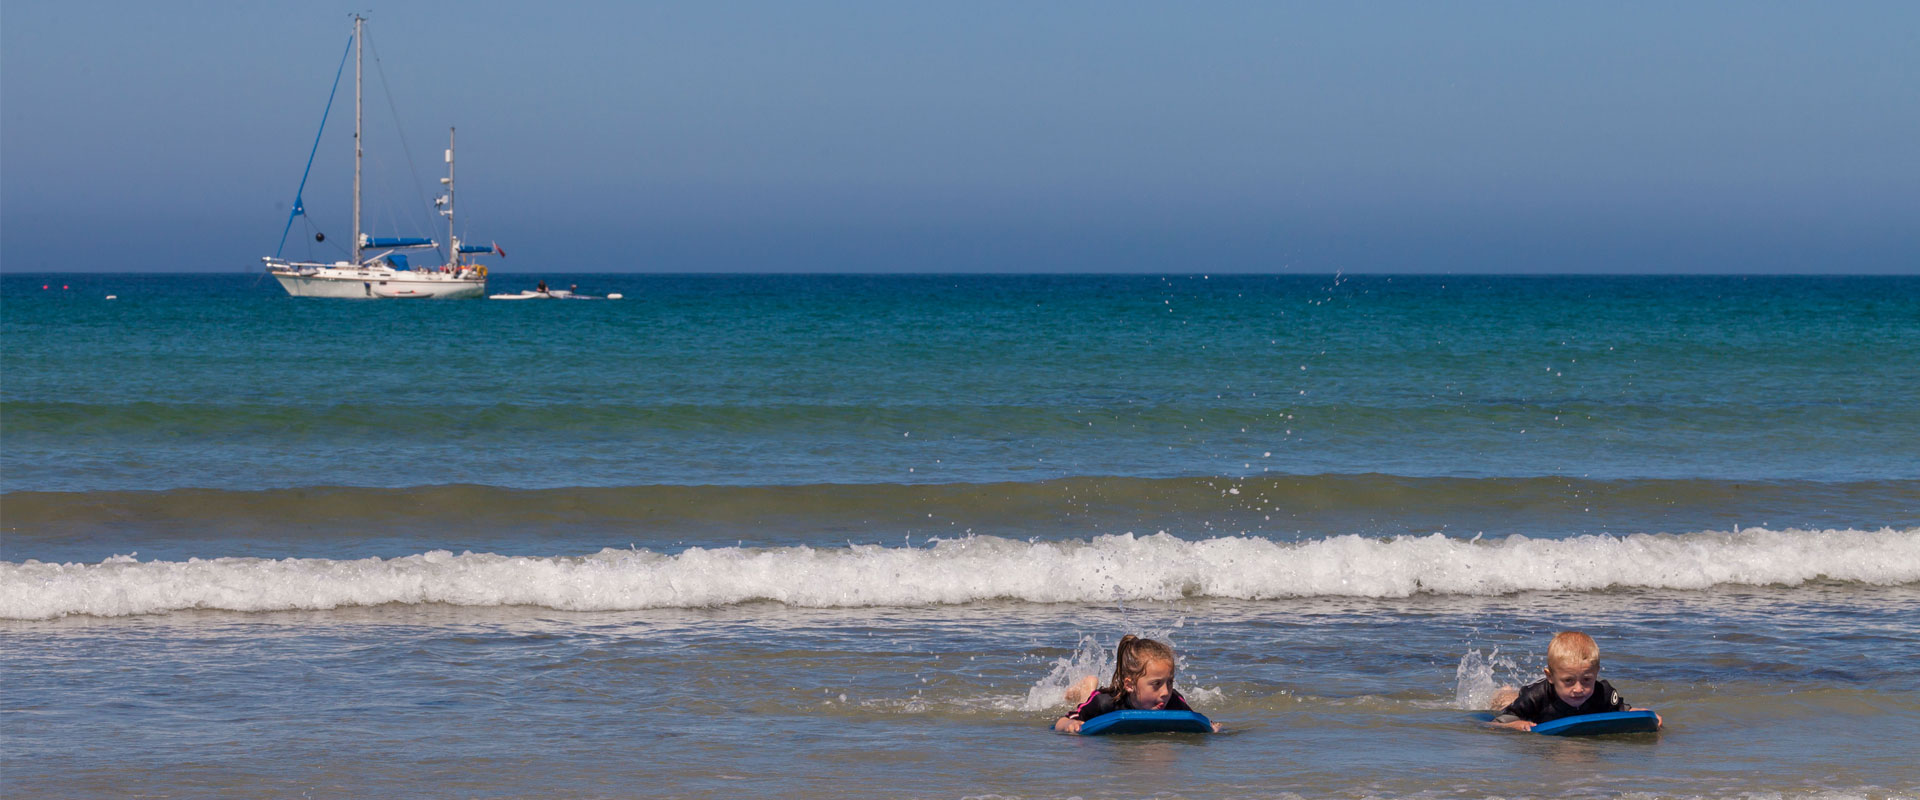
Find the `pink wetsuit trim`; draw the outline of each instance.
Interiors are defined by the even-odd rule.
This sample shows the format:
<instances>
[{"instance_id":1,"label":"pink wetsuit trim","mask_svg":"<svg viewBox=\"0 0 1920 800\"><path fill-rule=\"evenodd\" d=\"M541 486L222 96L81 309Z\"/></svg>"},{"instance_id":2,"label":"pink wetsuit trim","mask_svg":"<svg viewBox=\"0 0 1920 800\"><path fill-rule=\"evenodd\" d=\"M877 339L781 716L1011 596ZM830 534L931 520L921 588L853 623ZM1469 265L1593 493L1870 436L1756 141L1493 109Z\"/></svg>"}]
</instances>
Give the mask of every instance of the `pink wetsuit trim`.
<instances>
[{"instance_id":1,"label":"pink wetsuit trim","mask_svg":"<svg viewBox=\"0 0 1920 800\"><path fill-rule=\"evenodd\" d=\"M1090 693L1087 699L1077 706L1070 716L1076 716L1091 702L1093 698L1097 696L1101 693L1101 689L1096 688L1093 692Z\"/></svg>"}]
</instances>

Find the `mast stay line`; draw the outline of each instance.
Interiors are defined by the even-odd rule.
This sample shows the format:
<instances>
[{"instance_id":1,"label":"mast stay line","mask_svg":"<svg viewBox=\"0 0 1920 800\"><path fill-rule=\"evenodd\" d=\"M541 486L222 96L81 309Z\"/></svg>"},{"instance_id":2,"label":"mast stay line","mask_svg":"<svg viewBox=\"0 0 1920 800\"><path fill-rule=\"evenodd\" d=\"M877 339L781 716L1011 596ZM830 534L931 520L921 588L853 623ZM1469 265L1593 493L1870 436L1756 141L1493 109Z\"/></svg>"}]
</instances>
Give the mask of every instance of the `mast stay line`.
<instances>
[{"instance_id":1,"label":"mast stay line","mask_svg":"<svg viewBox=\"0 0 1920 800\"><path fill-rule=\"evenodd\" d=\"M275 258L280 257L294 218L304 214L302 195L328 118L333 100L334 100L347 57L353 50L354 38L351 34L336 74L336 78L330 91L329 98L319 129L298 189L297 188L295 202L291 211L279 245L276 249Z\"/></svg>"}]
</instances>

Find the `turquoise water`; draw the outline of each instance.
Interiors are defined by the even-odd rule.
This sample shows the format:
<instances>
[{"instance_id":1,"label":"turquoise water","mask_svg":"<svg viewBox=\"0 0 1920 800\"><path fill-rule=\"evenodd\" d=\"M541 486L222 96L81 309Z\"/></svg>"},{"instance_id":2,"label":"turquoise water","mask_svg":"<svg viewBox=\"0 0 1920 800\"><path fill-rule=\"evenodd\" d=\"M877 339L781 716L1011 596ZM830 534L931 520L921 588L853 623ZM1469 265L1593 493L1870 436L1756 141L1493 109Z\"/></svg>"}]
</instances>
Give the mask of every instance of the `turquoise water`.
<instances>
[{"instance_id":1,"label":"turquoise water","mask_svg":"<svg viewBox=\"0 0 1920 800\"><path fill-rule=\"evenodd\" d=\"M1903 743L1920 737L1920 350L1920 278L1212 276L544 276L617 301L393 303L294 299L254 276L7 275L0 283L0 708L8 794L37 795L908 796L1916 796L1920 782ZM1660 736L1564 742L1480 730L1468 714L1495 686L1537 674L1547 636L1573 625L1601 639L1610 680L1671 724ZM1210 739L1075 740L1042 731L1074 677L1111 668L1111 645L1125 632L1157 633L1181 650L1184 691L1230 732Z\"/></svg>"},{"instance_id":2,"label":"turquoise water","mask_svg":"<svg viewBox=\"0 0 1920 800\"><path fill-rule=\"evenodd\" d=\"M623 292L627 299L594 303L459 303L416 306L308 302L243 276L61 278L72 290L38 291L45 278L6 276L8 489L62 490L474 484L528 488L670 484L971 483L1087 475L1151 477L1374 472L1407 476L1858 480L1920 475L1920 281L1897 278L1584 278L561 276L591 293Z\"/></svg>"}]
</instances>

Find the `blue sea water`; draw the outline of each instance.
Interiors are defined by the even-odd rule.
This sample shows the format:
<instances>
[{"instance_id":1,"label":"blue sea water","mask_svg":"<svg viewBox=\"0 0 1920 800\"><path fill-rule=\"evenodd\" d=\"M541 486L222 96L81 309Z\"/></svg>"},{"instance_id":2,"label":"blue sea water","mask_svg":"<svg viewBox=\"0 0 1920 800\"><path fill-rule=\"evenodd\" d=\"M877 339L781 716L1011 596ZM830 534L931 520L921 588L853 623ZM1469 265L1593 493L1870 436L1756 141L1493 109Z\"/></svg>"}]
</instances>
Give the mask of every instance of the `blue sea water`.
<instances>
[{"instance_id":1,"label":"blue sea water","mask_svg":"<svg viewBox=\"0 0 1920 800\"><path fill-rule=\"evenodd\" d=\"M251 275L3 275L0 285L0 779L9 796L181 795L1270 797L1918 796L1920 589L1920 277L1077 276L543 276L613 300L378 302L295 299ZM1609 680L1670 723L1661 735L1566 741L1483 730L1470 716L1498 685L1532 678L1551 632L1573 626L1600 638ZM1043 732L1074 678L1111 669L1111 646L1127 632L1167 637L1181 653L1183 691L1229 732L1212 738L1073 739ZM490 292L530 288L534 277L496 276Z\"/></svg>"}]
</instances>

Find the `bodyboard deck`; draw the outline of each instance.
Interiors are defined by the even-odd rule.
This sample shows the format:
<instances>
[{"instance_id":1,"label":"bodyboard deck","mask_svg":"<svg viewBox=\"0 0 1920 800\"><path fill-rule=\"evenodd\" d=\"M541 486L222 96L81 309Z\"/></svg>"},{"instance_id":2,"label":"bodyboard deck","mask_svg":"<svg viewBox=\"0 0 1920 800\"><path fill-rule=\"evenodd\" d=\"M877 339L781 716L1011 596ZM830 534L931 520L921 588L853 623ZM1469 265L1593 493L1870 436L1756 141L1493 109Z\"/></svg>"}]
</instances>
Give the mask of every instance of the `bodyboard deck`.
<instances>
[{"instance_id":1,"label":"bodyboard deck","mask_svg":"<svg viewBox=\"0 0 1920 800\"><path fill-rule=\"evenodd\" d=\"M1538 734L1558 736L1586 736L1657 731L1659 727L1657 715L1650 710L1636 710L1571 716L1536 725L1531 731Z\"/></svg>"},{"instance_id":2,"label":"bodyboard deck","mask_svg":"<svg viewBox=\"0 0 1920 800\"><path fill-rule=\"evenodd\" d=\"M1121 710L1101 715L1085 722L1080 729L1080 735L1105 735L1171 732L1184 733L1209 733L1213 731L1210 719L1196 712L1186 711Z\"/></svg>"}]
</instances>

